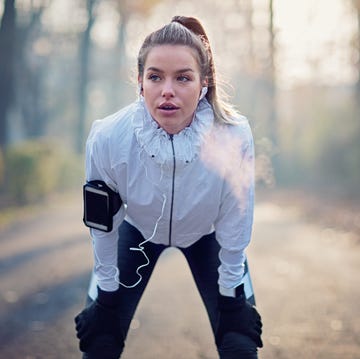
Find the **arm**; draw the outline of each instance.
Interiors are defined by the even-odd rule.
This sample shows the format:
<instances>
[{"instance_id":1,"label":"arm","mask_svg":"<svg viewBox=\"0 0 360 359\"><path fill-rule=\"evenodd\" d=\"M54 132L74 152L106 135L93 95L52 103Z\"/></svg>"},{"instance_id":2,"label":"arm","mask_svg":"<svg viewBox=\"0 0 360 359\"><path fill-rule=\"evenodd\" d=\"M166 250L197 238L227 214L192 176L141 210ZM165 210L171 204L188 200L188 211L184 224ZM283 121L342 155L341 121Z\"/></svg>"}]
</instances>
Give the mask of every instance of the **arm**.
<instances>
[{"instance_id":1,"label":"arm","mask_svg":"<svg viewBox=\"0 0 360 359\"><path fill-rule=\"evenodd\" d=\"M218 304L219 316L215 335L217 346L221 345L224 335L229 332L237 332L251 338L259 348L263 346L261 338L262 328L261 318L255 307L246 300L244 286L241 282L244 272L245 250L250 242L253 222L254 202L254 148L252 135L249 126L248 139L243 145L239 163L236 156L232 165L230 174L225 182L223 199L221 205L219 217L216 224L216 235L221 247L219 255L220 260L219 275L219 287ZM236 166L236 162L240 164L240 168ZM233 169L239 168L239 172Z\"/></svg>"},{"instance_id":2,"label":"arm","mask_svg":"<svg viewBox=\"0 0 360 359\"><path fill-rule=\"evenodd\" d=\"M217 239L221 247L219 255L221 263L219 270L219 289L222 294L234 296L235 288L240 285L242 277L244 273L245 250L250 242L253 222L254 202L254 148L252 136L248 126L247 139L243 144L240 155L233 159L231 170L226 177L223 192L223 196L218 218L215 224Z\"/></svg>"},{"instance_id":3,"label":"arm","mask_svg":"<svg viewBox=\"0 0 360 359\"><path fill-rule=\"evenodd\" d=\"M94 272L97 280L98 292L98 296L91 304L75 317L77 336L79 339L80 350L99 357L104 355L102 346L97 347L97 339L100 337L105 337L109 340L111 344L108 348L109 353L115 357L119 356L122 349L121 344L124 339L119 326L118 314L116 309L118 301L118 290L117 245L118 237L117 232L118 228L124 217L124 206L122 205L120 209L113 217L113 228L111 232L104 232L95 229L91 229L91 236L93 240L93 247L95 263L94 268ZM104 181L114 192L118 189L111 170L108 143L97 129L102 126L100 122L95 122L89 136L86 146L86 181L99 180Z\"/></svg>"},{"instance_id":4,"label":"arm","mask_svg":"<svg viewBox=\"0 0 360 359\"><path fill-rule=\"evenodd\" d=\"M125 214L124 205L120 209L113 217L113 230L107 233L94 229L90 231L93 242L94 260L94 272L97 279L97 283L99 288L105 291L111 292L117 290L119 286L118 281L117 256L117 230L124 218ZM86 146L86 181L97 180L103 180L112 190L117 191L117 186L111 169L108 142L101 135L98 130L100 126L100 122L95 122L88 138Z\"/></svg>"}]
</instances>

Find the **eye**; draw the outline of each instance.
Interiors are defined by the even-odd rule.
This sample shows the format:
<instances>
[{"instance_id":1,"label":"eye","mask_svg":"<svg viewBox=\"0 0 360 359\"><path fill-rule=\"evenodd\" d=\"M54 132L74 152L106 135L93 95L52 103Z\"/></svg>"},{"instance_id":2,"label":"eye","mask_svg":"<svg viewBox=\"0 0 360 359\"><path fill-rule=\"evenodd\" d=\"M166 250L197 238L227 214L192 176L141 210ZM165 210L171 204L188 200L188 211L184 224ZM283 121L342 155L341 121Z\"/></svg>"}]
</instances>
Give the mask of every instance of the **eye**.
<instances>
[{"instance_id":1,"label":"eye","mask_svg":"<svg viewBox=\"0 0 360 359\"><path fill-rule=\"evenodd\" d=\"M180 76L179 77L178 75L177 80L181 82L186 82L190 81L190 78L188 76L182 75Z\"/></svg>"},{"instance_id":2,"label":"eye","mask_svg":"<svg viewBox=\"0 0 360 359\"><path fill-rule=\"evenodd\" d=\"M148 77L148 79L154 82L159 81L160 81L160 76L156 74L150 74Z\"/></svg>"}]
</instances>

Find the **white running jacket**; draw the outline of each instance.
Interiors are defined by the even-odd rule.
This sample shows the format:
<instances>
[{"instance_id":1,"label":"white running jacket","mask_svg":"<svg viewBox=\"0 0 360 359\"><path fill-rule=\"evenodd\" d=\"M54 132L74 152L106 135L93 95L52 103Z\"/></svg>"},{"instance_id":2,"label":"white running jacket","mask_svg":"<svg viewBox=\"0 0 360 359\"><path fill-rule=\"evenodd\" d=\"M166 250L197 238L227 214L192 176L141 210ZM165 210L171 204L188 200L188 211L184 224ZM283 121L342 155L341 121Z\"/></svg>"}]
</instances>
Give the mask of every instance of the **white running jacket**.
<instances>
[{"instance_id":1,"label":"white running jacket","mask_svg":"<svg viewBox=\"0 0 360 359\"><path fill-rule=\"evenodd\" d=\"M113 231L108 233L91 229L95 260L94 273L99 287L106 291L115 291L119 285L117 266L117 229L124 219L136 227L146 239L152 242L178 247L186 247L215 230L217 240L221 247L219 254L221 264L219 268L219 281L220 291L237 287L240 283L244 271L245 249L250 241L253 221L254 191L254 148L251 130L246 118L241 116L238 120L238 125L222 125L215 122L211 105L204 99L200 101L191 125L175 135L169 135L154 121L147 109L143 100L140 99L116 113L93 123L86 145L86 180L103 180L111 188L119 193L124 204L114 218Z\"/></svg>"}]
</instances>

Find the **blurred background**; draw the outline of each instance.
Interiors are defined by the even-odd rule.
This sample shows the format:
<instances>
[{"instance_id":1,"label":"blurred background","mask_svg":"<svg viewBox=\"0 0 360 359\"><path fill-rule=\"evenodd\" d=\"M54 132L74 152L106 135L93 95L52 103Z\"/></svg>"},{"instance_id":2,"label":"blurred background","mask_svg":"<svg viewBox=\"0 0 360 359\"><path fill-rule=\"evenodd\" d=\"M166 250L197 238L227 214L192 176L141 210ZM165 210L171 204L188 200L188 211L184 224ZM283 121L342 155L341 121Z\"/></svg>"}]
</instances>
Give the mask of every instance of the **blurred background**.
<instances>
[{"instance_id":1,"label":"blurred background","mask_svg":"<svg viewBox=\"0 0 360 359\"><path fill-rule=\"evenodd\" d=\"M307 1L297 2L282 0L205 0L201 2L169 0L3 0L0 4L1 27L0 34L0 159L1 201L22 203L37 200L48 192L69 187L83 177L82 157L85 139L92 121L114 112L136 98L136 54L146 34L168 22L175 13L197 16L202 20L209 34L221 82L240 111L250 119L256 142L259 186L300 186L314 189L327 187L344 195L356 193L360 182L360 123L359 119L360 93L359 61L360 41L360 2L355 0Z\"/></svg>"},{"instance_id":2,"label":"blurred background","mask_svg":"<svg viewBox=\"0 0 360 359\"><path fill-rule=\"evenodd\" d=\"M360 0L201 0L0 0L0 241L2 249L0 255L0 358L78 358L79 354L71 319L82 307L92 263L91 247L88 234L81 222L81 188L84 178L84 144L93 121L116 111L137 98L136 56L144 37L150 32L169 22L174 15L197 16L207 31L215 58L219 82L240 111L249 118L256 144L257 200L266 202L257 206L253 245L250 249L255 287L265 321L263 358L347 359L360 357L358 307L359 290L355 282L360 268L358 249L360 229ZM206 317L194 323L188 300L202 313L201 304L189 289L189 277L182 282L183 269L177 271L177 289L182 288L187 297L175 293L171 300L161 301L175 289L165 283L176 280L170 262L177 266L178 256L168 263L165 257L159 281L152 286L132 327L126 358L216 358ZM163 318L173 318L172 309L166 312L166 301L182 308L182 320L175 329L167 328L168 340L157 336L156 327L170 326ZM139 350L137 337L142 329L141 343L148 343L147 350ZM174 335L183 350L172 354ZM302 206L306 217L299 217L293 206ZM303 294L304 282L311 288L311 295ZM160 342L165 350L162 354L154 344ZM323 227L311 227L318 218ZM152 295L161 297L154 302Z\"/></svg>"}]
</instances>

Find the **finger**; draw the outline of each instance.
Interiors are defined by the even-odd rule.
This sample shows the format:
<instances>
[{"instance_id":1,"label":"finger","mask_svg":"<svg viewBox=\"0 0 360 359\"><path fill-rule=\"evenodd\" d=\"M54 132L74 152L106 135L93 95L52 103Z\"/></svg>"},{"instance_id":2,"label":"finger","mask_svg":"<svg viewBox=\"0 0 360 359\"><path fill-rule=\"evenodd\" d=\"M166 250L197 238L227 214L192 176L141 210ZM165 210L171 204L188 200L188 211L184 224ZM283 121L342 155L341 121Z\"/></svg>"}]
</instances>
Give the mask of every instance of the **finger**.
<instances>
[{"instance_id":1,"label":"finger","mask_svg":"<svg viewBox=\"0 0 360 359\"><path fill-rule=\"evenodd\" d=\"M83 316L82 313L78 314L74 319L75 323L78 324L79 321L81 321Z\"/></svg>"},{"instance_id":2,"label":"finger","mask_svg":"<svg viewBox=\"0 0 360 359\"><path fill-rule=\"evenodd\" d=\"M255 343L258 343L260 339L260 333L255 329L251 329L253 330L249 330L247 334Z\"/></svg>"},{"instance_id":3,"label":"finger","mask_svg":"<svg viewBox=\"0 0 360 359\"><path fill-rule=\"evenodd\" d=\"M252 308L253 313L256 318L261 320L261 316L260 315L256 309L257 308L253 307Z\"/></svg>"},{"instance_id":4,"label":"finger","mask_svg":"<svg viewBox=\"0 0 360 359\"><path fill-rule=\"evenodd\" d=\"M79 345L80 351L85 352L86 352L89 346L87 341L81 340L80 339Z\"/></svg>"},{"instance_id":5,"label":"finger","mask_svg":"<svg viewBox=\"0 0 360 359\"><path fill-rule=\"evenodd\" d=\"M262 329L260 327L256 327L258 328L255 328L255 332L256 332L258 336L261 336L262 332Z\"/></svg>"},{"instance_id":6,"label":"finger","mask_svg":"<svg viewBox=\"0 0 360 359\"><path fill-rule=\"evenodd\" d=\"M86 352L88 351L91 345L94 341L94 337L91 335L87 335L80 339L79 343L79 347L81 351Z\"/></svg>"},{"instance_id":7,"label":"finger","mask_svg":"<svg viewBox=\"0 0 360 359\"><path fill-rule=\"evenodd\" d=\"M78 331L77 333L77 337L80 339L86 338L86 337L90 335L90 331L89 330L86 326L82 326Z\"/></svg>"},{"instance_id":8,"label":"finger","mask_svg":"<svg viewBox=\"0 0 360 359\"><path fill-rule=\"evenodd\" d=\"M248 336L255 342L258 347L262 347L263 345L261 338L261 329L258 328L258 330L254 329L249 331ZM260 331L260 332L258 331L259 329Z\"/></svg>"},{"instance_id":9,"label":"finger","mask_svg":"<svg viewBox=\"0 0 360 359\"><path fill-rule=\"evenodd\" d=\"M84 327L83 323L81 322L79 322L75 327L75 328L78 333L82 331Z\"/></svg>"}]
</instances>

